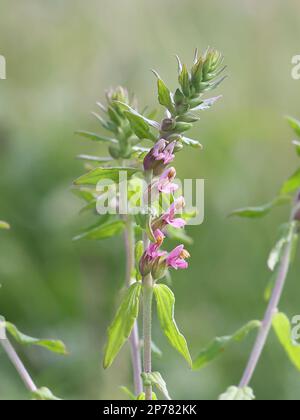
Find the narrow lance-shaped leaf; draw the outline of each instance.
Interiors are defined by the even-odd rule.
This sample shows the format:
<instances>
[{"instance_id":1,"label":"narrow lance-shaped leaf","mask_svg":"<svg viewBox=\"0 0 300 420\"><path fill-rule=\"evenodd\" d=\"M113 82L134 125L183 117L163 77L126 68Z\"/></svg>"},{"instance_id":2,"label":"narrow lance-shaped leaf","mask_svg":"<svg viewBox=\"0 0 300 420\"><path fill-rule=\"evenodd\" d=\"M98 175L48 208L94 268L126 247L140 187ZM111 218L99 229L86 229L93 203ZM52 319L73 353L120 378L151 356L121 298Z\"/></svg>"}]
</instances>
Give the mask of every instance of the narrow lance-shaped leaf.
<instances>
[{"instance_id":1,"label":"narrow lance-shaped leaf","mask_svg":"<svg viewBox=\"0 0 300 420\"><path fill-rule=\"evenodd\" d=\"M204 100L203 102L191 110L195 111L198 111L207 110L211 108L216 102L222 98L222 95L219 96Z\"/></svg>"},{"instance_id":2,"label":"narrow lance-shaped leaf","mask_svg":"<svg viewBox=\"0 0 300 420\"><path fill-rule=\"evenodd\" d=\"M119 182L120 178L120 172L127 173L127 178L131 178L134 174L138 172L138 169L134 168L129 168L117 167L115 168L96 168L78 178L74 183L76 185L97 185L101 181L110 181L114 183Z\"/></svg>"},{"instance_id":3,"label":"narrow lance-shaped leaf","mask_svg":"<svg viewBox=\"0 0 300 420\"><path fill-rule=\"evenodd\" d=\"M284 226L283 235L277 243L271 252L268 261L268 266L271 271L274 271L281 261L284 255L287 250L287 246L290 246L288 258L289 258L289 263L291 263L293 259L297 245L298 239L297 226L297 222L293 221Z\"/></svg>"},{"instance_id":4,"label":"narrow lance-shaped leaf","mask_svg":"<svg viewBox=\"0 0 300 420\"><path fill-rule=\"evenodd\" d=\"M287 316L283 313L276 313L273 318L273 328L276 334L279 341L293 365L300 371L300 346L293 343L292 338L292 330L290 322Z\"/></svg>"},{"instance_id":5,"label":"narrow lance-shaped leaf","mask_svg":"<svg viewBox=\"0 0 300 420\"><path fill-rule=\"evenodd\" d=\"M19 344L24 345L34 345L42 347L52 352L63 355L67 354L66 348L63 342L59 340L41 339L31 337L20 332L15 325L9 322L4 321L6 331L13 336L13 337Z\"/></svg>"},{"instance_id":6,"label":"narrow lance-shaped leaf","mask_svg":"<svg viewBox=\"0 0 300 420\"><path fill-rule=\"evenodd\" d=\"M95 189L83 188L85 187L79 188L76 187L71 189L71 192L78 197L82 199L88 203L94 202L96 197L96 191Z\"/></svg>"},{"instance_id":7,"label":"narrow lance-shaped leaf","mask_svg":"<svg viewBox=\"0 0 300 420\"><path fill-rule=\"evenodd\" d=\"M120 388L124 394L128 397L129 397L130 400L136 400L136 396L133 393L129 388L125 386L121 386Z\"/></svg>"},{"instance_id":8,"label":"narrow lance-shaped leaf","mask_svg":"<svg viewBox=\"0 0 300 420\"><path fill-rule=\"evenodd\" d=\"M255 400L255 396L252 389L249 387L239 388L235 386L231 386L233 387L229 387L227 391L219 397L220 402L221 401L250 401Z\"/></svg>"},{"instance_id":9,"label":"narrow lance-shaped leaf","mask_svg":"<svg viewBox=\"0 0 300 420\"><path fill-rule=\"evenodd\" d=\"M136 283L127 289L118 311L111 325L108 330L108 341L106 346L103 364L105 369L110 367L118 353L130 335L139 311L139 301L142 287L140 283Z\"/></svg>"},{"instance_id":10,"label":"narrow lance-shaped leaf","mask_svg":"<svg viewBox=\"0 0 300 420\"><path fill-rule=\"evenodd\" d=\"M162 79L161 79L156 71L153 71L157 78L158 96L158 100L161 105L164 106L172 113L175 111L175 107L172 94L168 87L167 87Z\"/></svg>"},{"instance_id":11,"label":"narrow lance-shaped leaf","mask_svg":"<svg viewBox=\"0 0 300 420\"><path fill-rule=\"evenodd\" d=\"M118 143L116 139L114 139L91 132L87 131L79 130L80 131L76 131L75 134L93 141L97 141L107 143L111 143L116 144Z\"/></svg>"},{"instance_id":12,"label":"narrow lance-shaped leaf","mask_svg":"<svg viewBox=\"0 0 300 420\"><path fill-rule=\"evenodd\" d=\"M74 241L85 239L88 240L102 240L107 239L120 234L124 231L125 227L125 222L121 220L112 220L114 221L109 221L103 224L97 224L97 226L93 226L89 228L84 232L80 234L73 238ZM105 220L105 217L102 219Z\"/></svg>"},{"instance_id":13,"label":"narrow lance-shaped leaf","mask_svg":"<svg viewBox=\"0 0 300 420\"><path fill-rule=\"evenodd\" d=\"M229 336L217 337L204 349L200 353L193 363L193 369L198 370L204 367L216 358L220 356L230 345L236 342L240 342L244 340L253 330L260 328L260 321L251 321L243 327L233 334Z\"/></svg>"},{"instance_id":14,"label":"narrow lance-shaped leaf","mask_svg":"<svg viewBox=\"0 0 300 420\"><path fill-rule=\"evenodd\" d=\"M288 117L290 116L286 117L289 124L294 131L299 138L300 136L300 121L292 117Z\"/></svg>"},{"instance_id":15,"label":"narrow lance-shaped leaf","mask_svg":"<svg viewBox=\"0 0 300 420\"><path fill-rule=\"evenodd\" d=\"M273 208L290 202L291 201L290 197L284 196L280 196L276 198L271 202L261 206L255 207L248 207L240 209L234 210L231 214L230 212L229 217L236 216L246 218L260 218L265 216L271 212Z\"/></svg>"},{"instance_id":16,"label":"narrow lance-shaped leaf","mask_svg":"<svg viewBox=\"0 0 300 420\"><path fill-rule=\"evenodd\" d=\"M60 400L58 397L54 396L52 392L47 388L45 387L43 387L31 393L32 399L35 400Z\"/></svg>"},{"instance_id":17,"label":"narrow lance-shaped leaf","mask_svg":"<svg viewBox=\"0 0 300 420\"><path fill-rule=\"evenodd\" d=\"M159 372L153 372L149 373L142 373L142 377L144 385L147 386L151 385L152 386L156 386L158 389L164 396L167 400L171 400L171 398L168 391L166 383Z\"/></svg>"},{"instance_id":18,"label":"narrow lance-shaped leaf","mask_svg":"<svg viewBox=\"0 0 300 420\"><path fill-rule=\"evenodd\" d=\"M187 343L184 337L180 332L178 328L174 318L174 314L175 298L173 292L165 285L161 284L157 284L154 288L154 292L157 303L158 316L162 329L169 341L172 346L184 357L192 368L192 362Z\"/></svg>"},{"instance_id":19,"label":"narrow lance-shaped leaf","mask_svg":"<svg viewBox=\"0 0 300 420\"><path fill-rule=\"evenodd\" d=\"M109 157L101 157L90 155L80 154L82 155L78 155L77 158L78 159L91 162L102 163L108 163L113 161L115 159L113 159Z\"/></svg>"},{"instance_id":20,"label":"narrow lance-shaped leaf","mask_svg":"<svg viewBox=\"0 0 300 420\"><path fill-rule=\"evenodd\" d=\"M300 169L298 169L283 185L281 189L281 194L289 194L293 193L300 188Z\"/></svg>"},{"instance_id":21,"label":"narrow lance-shaped leaf","mask_svg":"<svg viewBox=\"0 0 300 420\"><path fill-rule=\"evenodd\" d=\"M293 140L292 144L295 146L296 150L298 156L300 156L300 141L298 140Z\"/></svg>"},{"instance_id":22,"label":"narrow lance-shaped leaf","mask_svg":"<svg viewBox=\"0 0 300 420\"><path fill-rule=\"evenodd\" d=\"M201 149L201 150L203 149L203 145L198 141L184 136L182 137L182 141L186 146L190 146L194 148Z\"/></svg>"}]
</instances>

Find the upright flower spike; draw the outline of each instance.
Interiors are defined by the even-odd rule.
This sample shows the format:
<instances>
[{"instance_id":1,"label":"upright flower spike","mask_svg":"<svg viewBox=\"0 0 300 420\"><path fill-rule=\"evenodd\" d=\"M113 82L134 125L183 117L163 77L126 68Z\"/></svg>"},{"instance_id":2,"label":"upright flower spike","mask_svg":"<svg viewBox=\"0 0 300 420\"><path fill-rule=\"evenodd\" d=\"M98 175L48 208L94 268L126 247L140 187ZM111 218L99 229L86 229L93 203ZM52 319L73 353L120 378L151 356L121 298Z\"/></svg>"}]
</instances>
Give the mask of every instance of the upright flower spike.
<instances>
[{"instance_id":1,"label":"upright flower spike","mask_svg":"<svg viewBox=\"0 0 300 420\"><path fill-rule=\"evenodd\" d=\"M140 170L143 161L144 176L147 186L145 190L147 209L151 210L159 208L168 193L171 197L178 188L174 181L176 176L176 169L168 166L174 161L175 155L186 147L201 147L199 142L184 135L200 117L195 113L210 108L217 99L201 99L204 93L216 87L222 81L218 77L222 71L222 58L220 54L209 49L202 57L195 56L191 71L179 62L179 88L172 93L157 73L158 99L160 104L165 107L165 116L160 122L152 120L152 116L139 113L135 102L130 99L126 89L118 88L107 92L107 105L98 104L105 116L94 114L104 129L112 133L110 137L88 132L79 132L81 136L107 144L112 159L105 159L94 156L82 155L82 159L92 162L106 163L104 168L98 167L84 179L93 185L109 170L117 180L121 167L106 162L121 161L125 168L128 159L132 160L131 168L127 168L135 176ZM164 230L169 226L179 229L185 225L185 221L177 215L184 206L184 198L178 198L165 213L153 221L151 217L134 217L130 214L110 223L115 226L110 236L125 228L126 233L125 238L127 254L127 264L126 285L134 281L133 273L137 272L136 282L129 287L123 301L109 330L108 338L109 344L106 349L104 366L109 367L128 338L131 344L131 348L136 396L142 395L140 356L139 339L137 329L137 321L140 297L143 302L143 347L144 359L143 369L147 382L144 382L144 399L149 400L153 398L152 387L158 384L152 379L158 376L153 374L151 356L152 340L151 336L153 295L156 299L158 316L162 329L173 347L183 356L191 367L192 362L186 341L178 328L174 318L174 310L175 298L173 293L165 284L157 284L157 281L163 278L169 268L184 269L188 267L189 254L181 244L168 254L161 249L165 236ZM151 141L155 144L151 149L139 146L143 140ZM135 232L139 233L141 228L143 241L138 242L134 248ZM150 205L148 199L152 192L155 193ZM99 230L107 228L108 223L104 222ZM91 202L89 193L88 199L89 209ZM83 197L86 201L86 195L84 190ZM92 234L93 239L95 231L93 227ZM140 229L135 229L137 223Z\"/></svg>"}]
</instances>

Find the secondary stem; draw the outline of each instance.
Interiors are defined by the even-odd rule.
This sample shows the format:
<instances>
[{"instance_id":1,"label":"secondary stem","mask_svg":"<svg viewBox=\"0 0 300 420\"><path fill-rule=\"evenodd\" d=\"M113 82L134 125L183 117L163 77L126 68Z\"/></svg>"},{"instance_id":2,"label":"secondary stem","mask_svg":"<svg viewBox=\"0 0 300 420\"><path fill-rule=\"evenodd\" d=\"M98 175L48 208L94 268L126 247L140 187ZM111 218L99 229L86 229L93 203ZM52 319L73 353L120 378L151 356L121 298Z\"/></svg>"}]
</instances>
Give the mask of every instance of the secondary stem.
<instances>
[{"instance_id":1,"label":"secondary stem","mask_svg":"<svg viewBox=\"0 0 300 420\"><path fill-rule=\"evenodd\" d=\"M239 386L243 388L249 385L261 356L264 347L269 334L270 330L272 326L272 321L273 317L277 310L279 304L286 280L289 269L290 263L290 256L292 244L291 240L287 245L283 256L275 286L263 321L253 349L248 363Z\"/></svg>"},{"instance_id":2,"label":"secondary stem","mask_svg":"<svg viewBox=\"0 0 300 420\"><path fill-rule=\"evenodd\" d=\"M139 336L138 325L137 321L136 321L129 339L131 351L131 355L133 371L134 381L135 394L140 395L143 391L143 387L141 375L142 371L141 359L140 344ZM134 228L132 220L130 216L127 216L126 225L125 235L126 257L127 262L126 273L126 284L128 288L132 283L132 273L135 267L135 241Z\"/></svg>"},{"instance_id":3,"label":"secondary stem","mask_svg":"<svg viewBox=\"0 0 300 420\"><path fill-rule=\"evenodd\" d=\"M1 343L3 348L7 354L12 363L16 369L18 373L25 385L27 389L31 392L36 392L37 388L28 372L17 354L15 350L8 339L2 339L4 340L0 340Z\"/></svg>"},{"instance_id":4,"label":"secondary stem","mask_svg":"<svg viewBox=\"0 0 300 420\"><path fill-rule=\"evenodd\" d=\"M153 280L151 274L147 275L149 276L144 277L143 282L143 322L144 344L144 373L151 373L152 369L152 360L151 356L152 346L152 331L152 311L153 289ZM152 385L145 385L145 400L152 400Z\"/></svg>"}]
</instances>

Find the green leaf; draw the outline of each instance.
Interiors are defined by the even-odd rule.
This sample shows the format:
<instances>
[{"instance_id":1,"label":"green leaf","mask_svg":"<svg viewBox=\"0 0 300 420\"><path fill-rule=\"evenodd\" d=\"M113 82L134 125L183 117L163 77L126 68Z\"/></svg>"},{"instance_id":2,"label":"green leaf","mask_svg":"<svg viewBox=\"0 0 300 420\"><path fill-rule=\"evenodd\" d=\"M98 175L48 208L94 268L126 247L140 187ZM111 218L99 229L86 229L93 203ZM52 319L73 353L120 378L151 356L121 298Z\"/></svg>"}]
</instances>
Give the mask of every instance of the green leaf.
<instances>
[{"instance_id":1,"label":"green leaf","mask_svg":"<svg viewBox=\"0 0 300 420\"><path fill-rule=\"evenodd\" d=\"M7 230L11 229L10 228L10 226L7 222L3 221L0 220L0 229Z\"/></svg>"},{"instance_id":2,"label":"green leaf","mask_svg":"<svg viewBox=\"0 0 300 420\"><path fill-rule=\"evenodd\" d=\"M103 240L120 234L124 231L125 227L125 222L120 220L113 220L115 221L110 221L106 223L95 226L95 225L87 229L86 231L75 237L72 239L75 241L83 239L90 240Z\"/></svg>"},{"instance_id":3,"label":"green leaf","mask_svg":"<svg viewBox=\"0 0 300 420\"><path fill-rule=\"evenodd\" d=\"M171 400L171 398L168 391L166 383L159 372L155 372L147 373L143 372L142 375L143 382L145 386L149 385L154 386L156 386L158 389L164 396L167 400Z\"/></svg>"},{"instance_id":4,"label":"green leaf","mask_svg":"<svg viewBox=\"0 0 300 420\"><path fill-rule=\"evenodd\" d=\"M108 341L106 346L103 364L105 369L110 367L122 347L130 335L139 311L139 303L142 287L140 283L136 283L127 289L118 311L113 321L108 330Z\"/></svg>"},{"instance_id":5,"label":"green leaf","mask_svg":"<svg viewBox=\"0 0 300 420\"><path fill-rule=\"evenodd\" d=\"M128 396L130 400L136 400L136 396L130 391L128 387L124 386L121 386L120 388L126 396Z\"/></svg>"},{"instance_id":6,"label":"green leaf","mask_svg":"<svg viewBox=\"0 0 300 420\"><path fill-rule=\"evenodd\" d=\"M292 329L288 317L283 313L276 313L273 318L273 328L276 334L278 339L288 356L293 365L300 371L300 346L293 344L292 339Z\"/></svg>"},{"instance_id":7,"label":"green leaf","mask_svg":"<svg viewBox=\"0 0 300 420\"><path fill-rule=\"evenodd\" d=\"M187 343L184 337L180 332L178 328L174 318L174 314L175 298L173 293L166 285L162 284L156 284L154 288L154 292L156 299L157 303L158 317L163 331L172 346L184 357L192 368L192 362L190 354L188 348Z\"/></svg>"},{"instance_id":8,"label":"green leaf","mask_svg":"<svg viewBox=\"0 0 300 420\"><path fill-rule=\"evenodd\" d=\"M295 147L296 149L296 153L297 151L298 156L300 156L300 141L296 140L295 139L292 143Z\"/></svg>"},{"instance_id":9,"label":"green leaf","mask_svg":"<svg viewBox=\"0 0 300 420\"><path fill-rule=\"evenodd\" d=\"M294 192L300 188L300 169L298 169L283 185L281 189L281 194L290 194Z\"/></svg>"},{"instance_id":10,"label":"green leaf","mask_svg":"<svg viewBox=\"0 0 300 420\"><path fill-rule=\"evenodd\" d=\"M274 271L281 261L287 249L287 245L290 244L289 263L291 263L295 254L296 249L298 240L298 234L296 230L297 226L297 222L293 221L283 226L282 236L273 249L270 254L268 261L268 266L271 271Z\"/></svg>"},{"instance_id":11,"label":"green leaf","mask_svg":"<svg viewBox=\"0 0 300 420\"><path fill-rule=\"evenodd\" d=\"M137 400L144 400L146 399L145 394L144 392L140 394L136 399ZM152 399L153 401L158 399L157 398L157 397L155 393L153 391L152 393Z\"/></svg>"},{"instance_id":12,"label":"green leaf","mask_svg":"<svg viewBox=\"0 0 300 420\"><path fill-rule=\"evenodd\" d=\"M96 197L96 194L94 188L93 190L88 188L76 188L76 187L71 189L71 192L78 197L82 199L88 203L94 202Z\"/></svg>"},{"instance_id":13,"label":"green leaf","mask_svg":"<svg viewBox=\"0 0 300 420\"><path fill-rule=\"evenodd\" d=\"M190 76L186 66L185 63L182 67L182 70L179 76L179 83L182 89L183 94L187 97L191 96L190 95Z\"/></svg>"},{"instance_id":14,"label":"green leaf","mask_svg":"<svg viewBox=\"0 0 300 420\"><path fill-rule=\"evenodd\" d=\"M77 156L78 159L91 162L102 163L108 163L113 161L113 159L109 157L101 157L90 155L89 155L82 154Z\"/></svg>"},{"instance_id":15,"label":"green leaf","mask_svg":"<svg viewBox=\"0 0 300 420\"><path fill-rule=\"evenodd\" d=\"M143 120L146 123L151 127L152 127L158 130L160 129L160 124L157 122L148 118L147 118L139 113L134 109L127 104L122 102L116 101L123 109L131 114L136 116Z\"/></svg>"},{"instance_id":16,"label":"green leaf","mask_svg":"<svg viewBox=\"0 0 300 420\"><path fill-rule=\"evenodd\" d=\"M175 107L172 94L164 82L154 70L154 74L155 74L157 78L158 96L158 100L161 105L164 106L172 113L175 111Z\"/></svg>"},{"instance_id":17,"label":"green leaf","mask_svg":"<svg viewBox=\"0 0 300 420\"><path fill-rule=\"evenodd\" d=\"M132 129L135 134L138 138L142 140L145 139L149 139L153 141L157 138L151 133L151 132L149 124L146 122L144 118L138 115L132 113L128 111L123 112L129 121Z\"/></svg>"},{"instance_id":18,"label":"green leaf","mask_svg":"<svg viewBox=\"0 0 300 420\"><path fill-rule=\"evenodd\" d=\"M45 387L43 387L31 393L32 399L35 400L60 400L59 398L55 397L51 391L47 388Z\"/></svg>"},{"instance_id":19,"label":"green leaf","mask_svg":"<svg viewBox=\"0 0 300 420\"><path fill-rule=\"evenodd\" d=\"M250 401L255 400L255 396L252 389L248 387L243 388L239 388L234 386L231 387L229 387L227 391L219 397L220 402L221 401Z\"/></svg>"},{"instance_id":20,"label":"green leaf","mask_svg":"<svg viewBox=\"0 0 300 420\"><path fill-rule=\"evenodd\" d=\"M132 168L114 167L116 168L98 168L94 169L86 174L83 175L77 179L74 183L76 185L97 185L99 181L107 180L111 181L115 183L119 182L119 172L126 172L129 179L136 173L138 172L138 169Z\"/></svg>"},{"instance_id":21,"label":"green leaf","mask_svg":"<svg viewBox=\"0 0 300 420\"><path fill-rule=\"evenodd\" d=\"M286 118L289 124L294 131L299 138L300 136L300 121L292 117L287 116Z\"/></svg>"},{"instance_id":22,"label":"green leaf","mask_svg":"<svg viewBox=\"0 0 300 420\"><path fill-rule=\"evenodd\" d=\"M202 144L198 141L184 136L182 138L182 142L187 146L191 146L191 147L200 149L202 150L203 148Z\"/></svg>"},{"instance_id":23,"label":"green leaf","mask_svg":"<svg viewBox=\"0 0 300 420\"><path fill-rule=\"evenodd\" d=\"M260 218L265 216L271 212L273 208L287 203L291 201L290 197L282 196L278 196L280 197L277 197L271 202L261 206L255 207L250 207L239 209L236 210L229 214L229 217L238 216L238 217L249 218Z\"/></svg>"},{"instance_id":24,"label":"green leaf","mask_svg":"<svg viewBox=\"0 0 300 420\"><path fill-rule=\"evenodd\" d=\"M197 105L196 107L191 110L195 111L198 111L207 110L211 108L216 102L222 98L222 95L215 97L204 100L201 104Z\"/></svg>"},{"instance_id":25,"label":"green leaf","mask_svg":"<svg viewBox=\"0 0 300 420\"><path fill-rule=\"evenodd\" d=\"M229 336L217 337L204 349L200 353L193 363L193 370L198 370L203 368L212 361L216 358L220 356L226 349L228 347L236 342L240 342L244 340L253 330L260 328L261 324L259 321L251 321L236 332Z\"/></svg>"},{"instance_id":26,"label":"green leaf","mask_svg":"<svg viewBox=\"0 0 300 420\"><path fill-rule=\"evenodd\" d=\"M42 347L52 352L63 355L67 354L66 348L63 342L59 340L41 339L31 337L24 334L19 331L16 326L9 322L4 321L5 327L7 332L10 333L17 342L22 345L34 345Z\"/></svg>"},{"instance_id":27,"label":"green leaf","mask_svg":"<svg viewBox=\"0 0 300 420\"><path fill-rule=\"evenodd\" d=\"M112 139L108 137L99 135L95 133L86 131L79 130L81 131L76 131L75 134L93 141L96 141L108 143L112 143L116 144L119 142L115 139Z\"/></svg>"}]
</instances>

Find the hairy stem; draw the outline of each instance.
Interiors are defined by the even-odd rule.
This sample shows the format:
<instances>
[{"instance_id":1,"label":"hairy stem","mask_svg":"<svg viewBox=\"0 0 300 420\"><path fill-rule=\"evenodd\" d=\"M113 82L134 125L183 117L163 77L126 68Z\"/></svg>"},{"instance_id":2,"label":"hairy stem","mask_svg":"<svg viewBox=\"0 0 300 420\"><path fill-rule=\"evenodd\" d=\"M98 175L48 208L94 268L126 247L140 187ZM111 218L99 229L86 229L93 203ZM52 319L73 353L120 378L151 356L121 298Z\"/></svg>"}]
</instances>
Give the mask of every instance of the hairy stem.
<instances>
[{"instance_id":1,"label":"hairy stem","mask_svg":"<svg viewBox=\"0 0 300 420\"><path fill-rule=\"evenodd\" d=\"M140 395L143 391L143 387L141 375L142 371L141 359L140 344L139 336L138 325L137 321L136 321L129 339L131 351L131 355L133 372L135 393L136 395ZM134 226L131 217L127 215L125 235L126 259L127 262L126 267L126 284L128 288L132 283L132 274L135 268L135 243Z\"/></svg>"},{"instance_id":2,"label":"hairy stem","mask_svg":"<svg viewBox=\"0 0 300 420\"><path fill-rule=\"evenodd\" d=\"M0 340L0 342L3 348L7 354L10 360L14 366L25 385L27 389L31 392L36 392L37 388L28 372L17 354L15 350L8 339L2 339L4 340Z\"/></svg>"},{"instance_id":3,"label":"hairy stem","mask_svg":"<svg viewBox=\"0 0 300 420\"><path fill-rule=\"evenodd\" d=\"M151 355L152 347L152 311L153 289L153 280L151 274L143 278L143 323L144 345L144 373L151 373L152 369L152 359ZM152 385L145 385L145 400L152 400Z\"/></svg>"},{"instance_id":4,"label":"hairy stem","mask_svg":"<svg viewBox=\"0 0 300 420\"><path fill-rule=\"evenodd\" d=\"M290 263L290 256L292 244L291 240L287 245L282 259L277 278L275 286L269 304L253 349L248 363L239 386L243 388L249 385L261 356L263 350L267 340L270 330L272 326L272 321L273 317L277 310L279 304L286 280L289 269Z\"/></svg>"}]
</instances>

